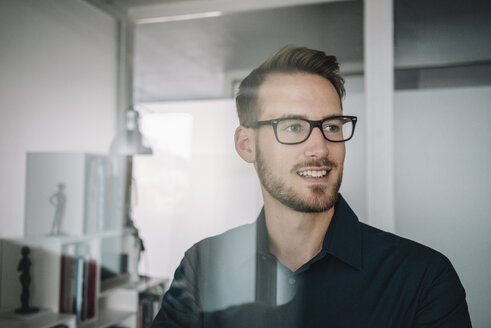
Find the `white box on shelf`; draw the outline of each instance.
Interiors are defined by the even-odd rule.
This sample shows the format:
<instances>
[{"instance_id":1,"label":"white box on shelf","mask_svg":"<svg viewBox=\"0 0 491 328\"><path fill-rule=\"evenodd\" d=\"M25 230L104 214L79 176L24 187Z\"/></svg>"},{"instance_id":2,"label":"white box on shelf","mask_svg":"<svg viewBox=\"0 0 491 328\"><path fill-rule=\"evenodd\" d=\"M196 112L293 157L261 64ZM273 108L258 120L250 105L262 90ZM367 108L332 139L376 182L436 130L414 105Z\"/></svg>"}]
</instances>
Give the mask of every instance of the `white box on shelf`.
<instances>
[{"instance_id":1,"label":"white box on shelf","mask_svg":"<svg viewBox=\"0 0 491 328\"><path fill-rule=\"evenodd\" d=\"M122 224L118 226L107 221L114 216L110 213L111 205L111 182L112 176L111 163L108 156L84 153L52 152L35 152L27 154L26 175L25 224L25 236L35 235L62 234L79 235L104 231L110 228L121 228Z\"/></svg>"}]
</instances>

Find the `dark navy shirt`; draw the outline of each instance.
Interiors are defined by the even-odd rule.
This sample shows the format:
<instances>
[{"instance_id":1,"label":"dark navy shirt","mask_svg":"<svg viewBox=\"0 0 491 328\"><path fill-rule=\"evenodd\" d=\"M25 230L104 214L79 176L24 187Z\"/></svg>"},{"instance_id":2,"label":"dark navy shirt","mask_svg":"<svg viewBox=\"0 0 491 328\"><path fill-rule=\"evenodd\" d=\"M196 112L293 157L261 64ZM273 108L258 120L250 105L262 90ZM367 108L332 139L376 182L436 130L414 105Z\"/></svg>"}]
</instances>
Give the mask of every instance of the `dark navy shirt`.
<instances>
[{"instance_id":1,"label":"dark navy shirt","mask_svg":"<svg viewBox=\"0 0 491 328\"><path fill-rule=\"evenodd\" d=\"M152 327L373 327L471 327L464 290L454 269L448 259L437 251L417 243L380 230L360 222L344 199L339 195L334 214L324 239L322 251L293 273L284 266L269 252L268 237L263 209L255 223L239 227L199 242L187 251L163 300L162 307L154 321Z\"/></svg>"}]
</instances>

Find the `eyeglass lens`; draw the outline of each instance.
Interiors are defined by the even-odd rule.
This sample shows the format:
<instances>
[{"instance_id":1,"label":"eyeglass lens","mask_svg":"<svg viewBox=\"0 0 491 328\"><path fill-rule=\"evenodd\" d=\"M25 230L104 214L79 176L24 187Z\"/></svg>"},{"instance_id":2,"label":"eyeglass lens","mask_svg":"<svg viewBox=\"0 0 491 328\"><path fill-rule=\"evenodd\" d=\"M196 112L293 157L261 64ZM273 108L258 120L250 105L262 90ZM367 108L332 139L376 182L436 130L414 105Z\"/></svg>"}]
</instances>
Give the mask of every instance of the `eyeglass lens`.
<instances>
[{"instance_id":1,"label":"eyeglass lens","mask_svg":"<svg viewBox=\"0 0 491 328\"><path fill-rule=\"evenodd\" d=\"M304 141L309 135L311 127L309 122L299 119L288 119L279 121L277 125L277 136L279 141L283 143L298 143ZM353 121L348 118L335 118L323 122L322 126L322 130L326 138L332 141L343 141L348 139L352 136L353 130Z\"/></svg>"}]
</instances>

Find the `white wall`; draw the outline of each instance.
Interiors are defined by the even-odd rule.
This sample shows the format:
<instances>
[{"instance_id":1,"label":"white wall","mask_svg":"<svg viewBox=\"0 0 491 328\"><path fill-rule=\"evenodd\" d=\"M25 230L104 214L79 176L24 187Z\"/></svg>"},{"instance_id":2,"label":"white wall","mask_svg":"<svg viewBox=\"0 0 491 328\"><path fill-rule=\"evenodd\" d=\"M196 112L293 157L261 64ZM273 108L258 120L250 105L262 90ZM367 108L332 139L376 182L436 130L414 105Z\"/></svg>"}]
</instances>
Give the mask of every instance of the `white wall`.
<instances>
[{"instance_id":1,"label":"white wall","mask_svg":"<svg viewBox=\"0 0 491 328\"><path fill-rule=\"evenodd\" d=\"M491 148L489 144L491 140L491 86L485 87L399 91L395 93L395 190L396 212L396 233L434 248L445 254L452 262L465 288L473 326L477 328L491 327L491 318L488 313L491 308L491 284L489 280L491 273L491 173Z\"/></svg>"},{"instance_id":2,"label":"white wall","mask_svg":"<svg viewBox=\"0 0 491 328\"><path fill-rule=\"evenodd\" d=\"M134 220L144 240L146 249L145 258L141 263L140 272L154 276L172 277L175 270L186 250L196 242L206 237L217 234L236 226L254 221L262 205L259 184L253 167L245 162L236 154L233 140L235 129L239 124L235 109L235 102L231 99L217 100L153 103L145 104L139 107L142 112L142 131L150 141L154 152L153 156L137 156L134 161L134 174L138 188L138 202L135 207Z\"/></svg>"},{"instance_id":3,"label":"white wall","mask_svg":"<svg viewBox=\"0 0 491 328\"><path fill-rule=\"evenodd\" d=\"M85 151L106 153L116 129L117 34L116 23L113 19L81 0L26 0L20 1L0 0L0 182L0 238L22 236L24 213L25 160L27 151Z\"/></svg>"},{"instance_id":4,"label":"white wall","mask_svg":"<svg viewBox=\"0 0 491 328\"><path fill-rule=\"evenodd\" d=\"M350 76L345 78L346 97L343 101L343 110L344 114L357 116L358 120L353 138L346 143L346 156L344 164L344 168L343 179L340 191L353 210L357 215L360 221L367 222L367 208L366 185L366 120L365 107L364 84L363 76Z\"/></svg>"}]
</instances>

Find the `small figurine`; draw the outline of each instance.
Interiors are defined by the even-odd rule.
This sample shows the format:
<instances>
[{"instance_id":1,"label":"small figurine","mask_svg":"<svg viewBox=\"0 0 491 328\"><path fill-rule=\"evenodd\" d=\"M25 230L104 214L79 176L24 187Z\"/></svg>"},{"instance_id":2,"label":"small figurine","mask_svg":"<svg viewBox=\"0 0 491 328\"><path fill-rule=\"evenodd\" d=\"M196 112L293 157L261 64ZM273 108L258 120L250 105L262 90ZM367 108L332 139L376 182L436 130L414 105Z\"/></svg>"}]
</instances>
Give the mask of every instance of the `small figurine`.
<instances>
[{"instance_id":1,"label":"small figurine","mask_svg":"<svg viewBox=\"0 0 491 328\"><path fill-rule=\"evenodd\" d=\"M39 311L39 308L29 307L29 297L30 299L29 286L31 281L30 270L31 262L29 258L30 251L29 247L25 246L21 249L22 258L18 265L17 271L21 273L19 279L22 286L21 301L21 308L16 309L16 313L21 314L29 314L34 313Z\"/></svg>"},{"instance_id":2,"label":"small figurine","mask_svg":"<svg viewBox=\"0 0 491 328\"><path fill-rule=\"evenodd\" d=\"M55 212L53 221L51 229L50 235L58 235L62 234L61 231L61 226L65 210L66 200L66 196L64 193L65 184L59 182L58 187L58 191L49 198L49 202L55 207Z\"/></svg>"}]
</instances>

